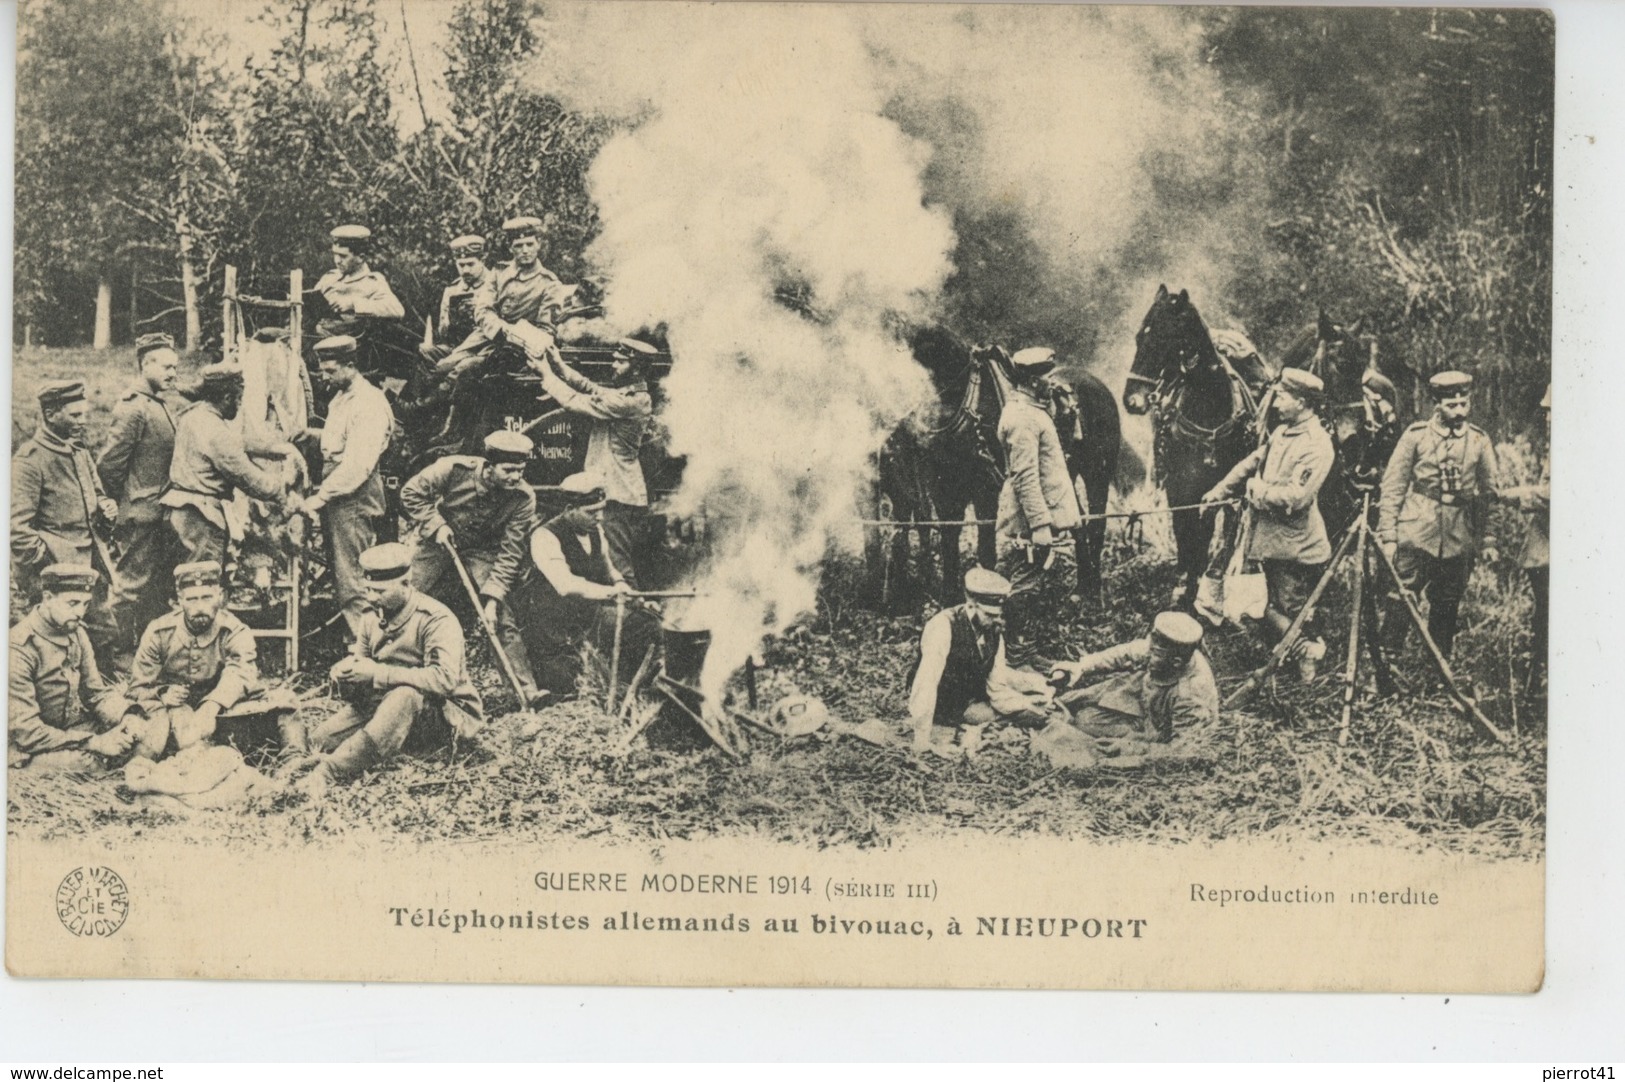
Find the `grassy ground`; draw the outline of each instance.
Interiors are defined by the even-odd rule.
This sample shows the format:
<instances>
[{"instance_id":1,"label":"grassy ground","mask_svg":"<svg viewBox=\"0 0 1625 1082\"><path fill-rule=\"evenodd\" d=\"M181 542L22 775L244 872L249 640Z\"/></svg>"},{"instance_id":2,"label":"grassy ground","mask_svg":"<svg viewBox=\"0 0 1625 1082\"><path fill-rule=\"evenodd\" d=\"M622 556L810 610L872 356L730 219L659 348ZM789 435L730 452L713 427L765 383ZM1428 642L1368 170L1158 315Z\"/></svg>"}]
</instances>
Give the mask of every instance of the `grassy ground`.
<instances>
[{"instance_id":1,"label":"grassy ground","mask_svg":"<svg viewBox=\"0 0 1625 1082\"><path fill-rule=\"evenodd\" d=\"M619 756L598 686L538 714L502 713L474 740L398 761L319 803L282 793L257 798L245 809L185 812L121 801L116 778L73 786L10 772L8 830L48 838L94 831L114 845L137 835L199 840L231 837L261 844L492 839L520 842L589 837L641 844L721 833L820 846L886 846L945 830L994 835L1041 834L1178 845L1241 836L1287 841L1338 840L1516 858L1538 857L1545 843L1545 700L1525 694L1528 603L1512 560L1481 561L1465 603L1456 660L1493 720L1515 736L1507 747L1481 741L1428 684L1418 651L1399 660L1403 695L1362 702L1345 746L1338 741L1347 582L1337 582L1324 605L1330 648L1322 676L1307 690L1285 676L1209 730L1182 735L1183 756L1133 769L1056 770L1028 753L1026 735L1014 730L990 742L976 760L914 759L909 753L822 733L789 741L760 737L745 762L735 764L714 750L680 753L638 747ZM838 563L830 568L821 612L770 647L759 683L764 705L791 691L817 695L846 721L903 717L904 679L925 611L891 619L861 609L850 600L858 569ZM1164 538L1154 525L1139 536L1112 535L1106 605L1058 630L1054 653L1078 654L1139 635L1174 585ZM1210 637L1210 651L1224 691L1234 688L1266 655L1250 634L1233 628ZM510 702L485 654L476 648L473 668L489 703ZM64 362L52 354L44 364L25 355L17 365L84 373L87 357ZM1508 515L1497 524L1504 551L1514 551L1521 523ZM313 718L332 706L319 699L305 709Z\"/></svg>"}]
</instances>

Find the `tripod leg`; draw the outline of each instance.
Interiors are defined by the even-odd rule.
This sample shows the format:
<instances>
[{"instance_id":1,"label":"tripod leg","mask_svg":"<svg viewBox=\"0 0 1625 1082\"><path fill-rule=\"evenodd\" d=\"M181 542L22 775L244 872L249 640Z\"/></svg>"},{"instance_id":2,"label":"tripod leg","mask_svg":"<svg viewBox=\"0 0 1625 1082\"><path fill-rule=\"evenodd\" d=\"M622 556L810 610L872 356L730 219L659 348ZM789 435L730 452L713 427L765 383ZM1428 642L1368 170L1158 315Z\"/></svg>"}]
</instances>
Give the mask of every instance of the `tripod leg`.
<instances>
[{"instance_id":1,"label":"tripod leg","mask_svg":"<svg viewBox=\"0 0 1625 1082\"><path fill-rule=\"evenodd\" d=\"M1359 650L1366 565L1365 556L1369 530L1363 516L1356 525L1359 532L1354 551L1355 569L1348 647L1344 678L1343 700L1338 741L1339 747L1347 746L1358 690Z\"/></svg>"}]
</instances>

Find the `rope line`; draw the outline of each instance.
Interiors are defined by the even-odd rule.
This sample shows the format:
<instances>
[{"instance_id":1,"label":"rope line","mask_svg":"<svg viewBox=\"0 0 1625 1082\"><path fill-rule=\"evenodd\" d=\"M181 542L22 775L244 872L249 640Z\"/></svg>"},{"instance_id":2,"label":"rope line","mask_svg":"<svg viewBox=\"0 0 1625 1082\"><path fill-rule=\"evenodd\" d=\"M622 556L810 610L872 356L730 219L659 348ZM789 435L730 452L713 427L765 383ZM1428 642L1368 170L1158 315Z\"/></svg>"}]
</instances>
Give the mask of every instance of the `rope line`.
<instances>
[{"instance_id":1,"label":"rope line","mask_svg":"<svg viewBox=\"0 0 1625 1082\"><path fill-rule=\"evenodd\" d=\"M1138 519L1148 516L1195 510L1236 506L1241 502L1237 499L1136 511L1123 511L1081 515L1080 524L1115 519ZM975 519L949 520L912 520L856 519L857 524L868 527L929 528L976 526L997 526L997 520Z\"/></svg>"}]
</instances>

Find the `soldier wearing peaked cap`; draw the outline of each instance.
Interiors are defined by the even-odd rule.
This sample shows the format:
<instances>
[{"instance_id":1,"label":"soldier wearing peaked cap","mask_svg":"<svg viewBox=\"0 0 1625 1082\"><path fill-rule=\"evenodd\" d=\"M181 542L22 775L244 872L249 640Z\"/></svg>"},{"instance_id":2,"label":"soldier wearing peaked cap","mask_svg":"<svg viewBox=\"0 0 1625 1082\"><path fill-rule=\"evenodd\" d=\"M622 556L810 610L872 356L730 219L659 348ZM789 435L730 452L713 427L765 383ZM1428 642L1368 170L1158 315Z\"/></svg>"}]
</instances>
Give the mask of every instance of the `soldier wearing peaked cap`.
<instances>
[{"instance_id":1,"label":"soldier wearing peaked cap","mask_svg":"<svg viewBox=\"0 0 1625 1082\"><path fill-rule=\"evenodd\" d=\"M1199 649L1204 634L1200 622L1184 612L1169 611L1158 614L1148 637L1084 656L1077 661L1054 666L1051 682L1072 689L1085 680L1108 677L1090 686L1062 692L1058 700L1071 713L1073 725L1097 740L1098 749L1110 755L1145 755L1149 745L1168 744L1182 728L1218 721L1220 701L1214 674L1205 654Z\"/></svg>"},{"instance_id":2,"label":"soldier wearing peaked cap","mask_svg":"<svg viewBox=\"0 0 1625 1082\"><path fill-rule=\"evenodd\" d=\"M261 692L254 635L236 616L222 607L222 568L211 560L181 564L173 571L178 607L147 625L130 673L130 697L146 711L145 720L132 727L137 737L134 756L155 760L165 757L172 745L177 752L205 742L214 735L218 717Z\"/></svg>"},{"instance_id":3,"label":"soldier wearing peaked cap","mask_svg":"<svg viewBox=\"0 0 1625 1082\"><path fill-rule=\"evenodd\" d=\"M532 440L519 433L499 429L485 437L482 456L445 456L408 480L399 493L402 507L417 529L418 541L412 563L412 575L416 588L456 609L468 600L451 561L453 549L463 559L478 591L487 617L495 628L528 698L534 698L537 690L522 639L508 600L527 567L527 547L535 513L535 497L524 483L524 472L533 450Z\"/></svg>"},{"instance_id":4,"label":"soldier wearing peaked cap","mask_svg":"<svg viewBox=\"0 0 1625 1082\"><path fill-rule=\"evenodd\" d=\"M1000 495L997 530L1000 550L998 568L1012 583L1008 615L1008 649L1011 666L1026 667L1037 661L1040 627L1055 620L1075 575L1075 547L1066 542L1083 520L1056 426L1045 401L1045 378L1057 367L1054 350L1032 346L1012 356L1014 391L1001 413L998 430L1006 461L1006 479Z\"/></svg>"},{"instance_id":5,"label":"soldier wearing peaked cap","mask_svg":"<svg viewBox=\"0 0 1625 1082\"><path fill-rule=\"evenodd\" d=\"M1546 445L1542 454L1538 481L1500 491L1498 497L1526 514L1526 531L1519 559L1532 593L1533 603L1531 634L1531 671L1527 686L1533 688L1544 678L1547 666L1548 642L1550 564L1549 556L1550 479L1550 458L1551 390L1549 384L1538 406L1544 414Z\"/></svg>"},{"instance_id":6,"label":"soldier wearing peaked cap","mask_svg":"<svg viewBox=\"0 0 1625 1082\"><path fill-rule=\"evenodd\" d=\"M985 726L1000 721L1030 725L1041 724L1051 695L1046 682L1035 674L1013 670L1007 663L1003 613L1013 585L1000 574L976 566L965 574L965 602L938 612L924 626L910 676L909 710L916 752L933 748L933 734L954 735L968 754L974 754Z\"/></svg>"},{"instance_id":7,"label":"soldier wearing peaked cap","mask_svg":"<svg viewBox=\"0 0 1625 1082\"><path fill-rule=\"evenodd\" d=\"M1315 411L1325 391L1318 376L1300 369L1286 368L1281 373L1274 401L1280 422L1261 447L1239 462L1224 479L1203 497L1203 503L1220 502L1243 491L1252 516L1245 559L1261 561L1268 585L1269 602L1260 629L1271 646L1282 639L1331 559L1332 549L1318 504L1319 491L1329 476L1335 460L1334 444ZM1306 620L1296 654L1301 679L1312 680L1326 649L1313 614Z\"/></svg>"},{"instance_id":8,"label":"soldier wearing peaked cap","mask_svg":"<svg viewBox=\"0 0 1625 1082\"><path fill-rule=\"evenodd\" d=\"M638 555L648 516L648 495L640 458L653 410L648 378L652 361L659 351L638 339L623 339L613 354L611 379L607 385L597 384L564 362L556 349L548 349L542 358L532 358L532 367L541 374L544 390L569 412L589 419L591 425L583 471L604 487L607 499L603 521L612 563L632 589L639 588Z\"/></svg>"},{"instance_id":9,"label":"soldier wearing peaked cap","mask_svg":"<svg viewBox=\"0 0 1625 1082\"><path fill-rule=\"evenodd\" d=\"M116 580L112 600L119 631L116 667L126 668L144 627L167 610L170 593L169 570L179 557L159 499L169 483L176 433L172 402L179 362L172 338L164 333L144 335L136 343L138 373L113 408L108 440L97 459L96 469L105 491L119 504L114 534L119 552Z\"/></svg>"},{"instance_id":10,"label":"soldier wearing peaked cap","mask_svg":"<svg viewBox=\"0 0 1625 1082\"><path fill-rule=\"evenodd\" d=\"M51 564L40 571L41 601L9 631L10 649L7 766L80 774L100 773L113 760L124 755L136 740L130 726L140 720L140 711L103 677L83 622L101 576L89 564Z\"/></svg>"},{"instance_id":11,"label":"soldier wearing peaked cap","mask_svg":"<svg viewBox=\"0 0 1625 1082\"><path fill-rule=\"evenodd\" d=\"M456 281L444 289L439 309L435 344L424 344L419 351L426 361L437 364L449 356L457 345L465 341L475 330L475 297L492 273L485 264L485 239L479 236L463 235L450 242L449 247L458 276Z\"/></svg>"},{"instance_id":12,"label":"soldier wearing peaked cap","mask_svg":"<svg viewBox=\"0 0 1625 1082\"><path fill-rule=\"evenodd\" d=\"M32 437L21 445L12 459L11 545L14 598L28 604L38 596L41 570L54 562L95 566L103 574L85 622L103 665L110 664L117 633L110 610L107 578L116 572L116 562L105 539L118 517L118 504L105 493L84 440L90 409L83 382L62 380L47 382L38 393L41 420Z\"/></svg>"},{"instance_id":13,"label":"soldier wearing peaked cap","mask_svg":"<svg viewBox=\"0 0 1625 1082\"><path fill-rule=\"evenodd\" d=\"M383 276L369 267L367 261L372 241L371 230L359 225L341 225L330 232L333 269L320 278L314 288L327 302L330 313L315 324L318 337L360 333L368 321L374 319L399 319L405 316L404 308Z\"/></svg>"},{"instance_id":14,"label":"soldier wearing peaked cap","mask_svg":"<svg viewBox=\"0 0 1625 1082\"><path fill-rule=\"evenodd\" d=\"M1460 601L1465 592L1474 561L1487 532L1489 507L1495 498L1493 446L1486 432L1468 422L1472 376L1455 370L1436 373L1428 382L1436 406L1431 417L1410 426L1400 437L1382 479L1377 540L1393 560L1406 590L1429 601L1429 636L1448 658L1452 648ZM1383 635L1390 652L1402 651L1411 621L1403 597L1389 597Z\"/></svg>"},{"instance_id":15,"label":"soldier wearing peaked cap","mask_svg":"<svg viewBox=\"0 0 1625 1082\"><path fill-rule=\"evenodd\" d=\"M447 729L469 736L483 723L483 704L465 669L466 640L456 618L443 604L415 590L411 574L412 550L404 544L386 543L363 552L360 561L372 610L365 622L353 653L334 665L330 675L346 705L309 734L312 745L324 754L303 784L307 791L319 793L332 784L349 781L395 756L411 737L430 740L448 735Z\"/></svg>"}]
</instances>

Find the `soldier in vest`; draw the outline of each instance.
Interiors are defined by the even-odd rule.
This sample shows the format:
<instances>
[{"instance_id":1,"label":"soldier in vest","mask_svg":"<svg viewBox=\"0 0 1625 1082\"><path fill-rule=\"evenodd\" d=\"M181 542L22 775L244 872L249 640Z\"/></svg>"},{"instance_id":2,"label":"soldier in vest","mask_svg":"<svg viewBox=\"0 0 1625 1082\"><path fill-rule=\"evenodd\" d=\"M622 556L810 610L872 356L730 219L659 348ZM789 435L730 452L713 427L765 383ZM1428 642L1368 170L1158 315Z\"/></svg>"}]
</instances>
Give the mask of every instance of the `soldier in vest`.
<instances>
[{"instance_id":1,"label":"soldier in vest","mask_svg":"<svg viewBox=\"0 0 1625 1082\"><path fill-rule=\"evenodd\" d=\"M324 469L319 486L294 509L313 521L319 516L325 519L326 537L335 588L351 638L357 638L366 613L364 580L359 565L360 554L376 542L376 523L386 509L379 463L389 444L395 422L385 394L360 374L357 367L357 342L353 337L341 335L321 340L315 348L323 381L334 390L323 426L305 433L318 439Z\"/></svg>"},{"instance_id":2,"label":"soldier in vest","mask_svg":"<svg viewBox=\"0 0 1625 1082\"><path fill-rule=\"evenodd\" d=\"M569 412L589 419L591 426L583 471L606 490L606 503L603 522L612 562L630 587L638 589L637 554L648 515L648 495L640 457L653 409L648 384L649 369L658 351L652 346L634 338L620 341L613 356L611 381L606 387L595 383L565 364L555 348L548 348L540 362L533 358L532 365L541 375L544 390Z\"/></svg>"},{"instance_id":3,"label":"soldier in vest","mask_svg":"<svg viewBox=\"0 0 1625 1082\"><path fill-rule=\"evenodd\" d=\"M1039 629L1054 618L1076 575L1073 546L1059 543L1081 524L1081 513L1055 425L1044 400L1044 379L1056 366L1054 350L1038 347L1018 351L1012 358L1013 393L1002 411L997 431L1005 453L1007 476L1000 496L997 531L1000 545L998 569L1012 583L1008 609L1008 647L1011 666L1024 667L1037 662Z\"/></svg>"},{"instance_id":4,"label":"soldier in vest","mask_svg":"<svg viewBox=\"0 0 1625 1082\"><path fill-rule=\"evenodd\" d=\"M495 628L529 701L539 697L522 638L508 600L528 566L528 544L535 514L535 496L524 483L524 470L533 450L532 440L521 434L500 429L485 436L483 456L444 456L408 481L400 491L401 507L417 528L418 540L412 564L412 580L418 589L455 609L466 601L466 593L452 564L452 546L462 559L478 591L485 616Z\"/></svg>"},{"instance_id":5,"label":"soldier in vest","mask_svg":"<svg viewBox=\"0 0 1625 1082\"><path fill-rule=\"evenodd\" d=\"M125 755L136 740L131 724L139 722L140 711L103 678L83 623L99 576L92 566L81 564L51 564L39 574L43 598L10 632L8 735L8 766L44 771L84 774L101 773L115 760Z\"/></svg>"},{"instance_id":6,"label":"soldier in vest","mask_svg":"<svg viewBox=\"0 0 1625 1082\"><path fill-rule=\"evenodd\" d=\"M558 488L577 503L535 529L530 538L530 557L536 573L523 590L520 620L538 682L556 696L572 695L581 672L580 651L582 642L591 639L606 657L612 646L614 608L609 603L630 593L630 589L612 562L602 523L605 495L594 479L580 473L566 478ZM640 657L659 634L657 617L642 605L629 605L624 609L623 657Z\"/></svg>"},{"instance_id":7,"label":"soldier in vest","mask_svg":"<svg viewBox=\"0 0 1625 1082\"><path fill-rule=\"evenodd\" d=\"M369 267L367 260L372 244L371 230L361 225L341 225L330 232L333 268L319 279L314 288L327 301L328 313L316 323L317 338L364 334L369 320L390 320L404 318L404 308L383 276Z\"/></svg>"},{"instance_id":8,"label":"soldier in vest","mask_svg":"<svg viewBox=\"0 0 1625 1082\"><path fill-rule=\"evenodd\" d=\"M1478 550L1486 537L1489 509L1495 497L1493 448L1487 433L1468 422L1472 376L1458 371L1444 371L1431 376L1429 386L1436 403L1431 418L1412 424L1401 436L1383 476L1377 539L1394 563L1404 588L1417 598L1427 597L1429 635L1447 658L1451 654L1459 609ZM1411 621L1403 598L1396 595L1389 598L1383 633L1385 647L1395 656L1403 649Z\"/></svg>"},{"instance_id":9,"label":"soldier in vest","mask_svg":"<svg viewBox=\"0 0 1625 1082\"><path fill-rule=\"evenodd\" d=\"M1004 630L1004 608L1013 588L1003 576L979 567L967 571L964 580L965 603L939 611L924 626L910 680L909 711L916 752L931 749L934 726L952 730L967 754L974 754L986 725L1001 721L1025 725L1041 725L1050 694L1043 679L1031 673L1012 670L1007 663Z\"/></svg>"},{"instance_id":10,"label":"soldier in vest","mask_svg":"<svg viewBox=\"0 0 1625 1082\"><path fill-rule=\"evenodd\" d=\"M108 579L117 569L106 541L118 517L118 504L104 492L84 440L90 409L81 381L48 381L37 395L42 423L13 456L12 480L11 535L13 605L32 603L39 595L41 570L57 563L94 566L102 573L84 623L103 663L110 663L118 633L110 609Z\"/></svg>"},{"instance_id":11,"label":"soldier in vest","mask_svg":"<svg viewBox=\"0 0 1625 1082\"><path fill-rule=\"evenodd\" d=\"M166 333L143 335L136 343L138 374L112 411L109 437L95 464L104 489L119 505L114 535L119 551L113 605L120 632L114 665L126 669L145 626L168 610L171 572L177 560L173 535L159 500L170 481L176 430L168 396L174 393L179 362L172 339Z\"/></svg>"},{"instance_id":12,"label":"soldier in vest","mask_svg":"<svg viewBox=\"0 0 1625 1082\"><path fill-rule=\"evenodd\" d=\"M1144 754L1144 744L1168 744L1181 729L1218 720L1220 701L1214 674L1205 655L1199 649L1203 636L1202 624L1184 612L1168 611L1156 616L1149 636L1054 666L1050 683L1068 690L1083 682L1105 676L1104 680L1080 689L1062 691L1057 700L1068 710L1076 727L1097 740L1101 750L1111 754Z\"/></svg>"},{"instance_id":13,"label":"soldier in vest","mask_svg":"<svg viewBox=\"0 0 1625 1082\"><path fill-rule=\"evenodd\" d=\"M178 607L147 625L131 670L129 696L146 711L145 719L132 727L136 737L133 755L155 761L164 757L172 745L177 752L206 742L214 735L218 717L260 690L255 640L249 629L234 615L222 607L221 567L212 561L182 564L173 571Z\"/></svg>"},{"instance_id":14,"label":"soldier in vest","mask_svg":"<svg viewBox=\"0 0 1625 1082\"><path fill-rule=\"evenodd\" d=\"M242 404L244 374L236 365L218 364L204 368L199 386L189 393L197 403L182 413L177 424L168 488L157 502L168 511L168 521L179 543L179 557L188 562L226 563L229 534L225 506L240 489L256 499L281 502L287 497L281 478L251 461L240 427L233 423Z\"/></svg>"},{"instance_id":15,"label":"soldier in vest","mask_svg":"<svg viewBox=\"0 0 1625 1082\"><path fill-rule=\"evenodd\" d=\"M485 241L481 236L463 235L451 241L449 247L458 276L456 281L444 289L439 309L435 344L421 347L420 353L426 361L436 364L449 356L457 345L465 341L475 330L475 297L492 273L484 263Z\"/></svg>"},{"instance_id":16,"label":"soldier in vest","mask_svg":"<svg viewBox=\"0 0 1625 1082\"><path fill-rule=\"evenodd\" d=\"M444 605L414 589L410 573L412 552L405 544L387 543L364 551L360 559L370 609L352 653L333 665L330 675L346 705L311 732L310 743L322 753L300 786L308 793L319 794L333 784L350 781L397 755L410 738L433 743L451 734L472 735L483 723L483 704L465 669L466 640L456 618Z\"/></svg>"}]
</instances>

